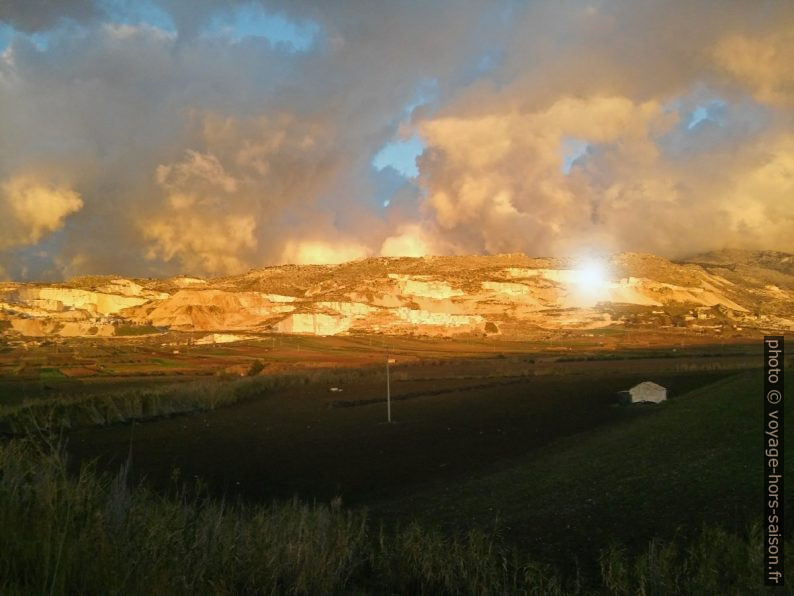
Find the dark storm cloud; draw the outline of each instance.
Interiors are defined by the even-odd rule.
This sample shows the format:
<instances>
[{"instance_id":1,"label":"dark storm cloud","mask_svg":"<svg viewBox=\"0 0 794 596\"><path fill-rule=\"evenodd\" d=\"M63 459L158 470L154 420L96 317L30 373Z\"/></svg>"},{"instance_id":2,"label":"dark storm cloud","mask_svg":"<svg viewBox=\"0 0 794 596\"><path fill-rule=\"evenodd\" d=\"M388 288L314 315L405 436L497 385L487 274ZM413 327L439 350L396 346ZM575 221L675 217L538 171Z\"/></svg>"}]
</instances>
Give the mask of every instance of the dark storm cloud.
<instances>
[{"instance_id":1,"label":"dark storm cloud","mask_svg":"<svg viewBox=\"0 0 794 596\"><path fill-rule=\"evenodd\" d=\"M66 18L78 21L83 21L95 18L103 14L92 0L3 0L0 4L0 22L6 22L18 30L30 33L50 29L62 19Z\"/></svg>"}]
</instances>

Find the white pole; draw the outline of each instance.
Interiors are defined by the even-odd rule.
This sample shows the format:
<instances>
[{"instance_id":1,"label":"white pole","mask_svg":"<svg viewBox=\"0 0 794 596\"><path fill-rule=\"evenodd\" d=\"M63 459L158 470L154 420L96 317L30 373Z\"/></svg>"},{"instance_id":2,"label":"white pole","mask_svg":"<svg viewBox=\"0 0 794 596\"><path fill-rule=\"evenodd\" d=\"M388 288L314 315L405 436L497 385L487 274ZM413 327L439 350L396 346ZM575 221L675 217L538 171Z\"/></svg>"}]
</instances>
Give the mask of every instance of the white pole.
<instances>
[{"instance_id":1,"label":"white pole","mask_svg":"<svg viewBox=\"0 0 794 596\"><path fill-rule=\"evenodd\" d=\"M389 358L387 353L386 364L387 391L387 419L390 424L391 422L391 412L390 393L390 389L389 366Z\"/></svg>"}]
</instances>

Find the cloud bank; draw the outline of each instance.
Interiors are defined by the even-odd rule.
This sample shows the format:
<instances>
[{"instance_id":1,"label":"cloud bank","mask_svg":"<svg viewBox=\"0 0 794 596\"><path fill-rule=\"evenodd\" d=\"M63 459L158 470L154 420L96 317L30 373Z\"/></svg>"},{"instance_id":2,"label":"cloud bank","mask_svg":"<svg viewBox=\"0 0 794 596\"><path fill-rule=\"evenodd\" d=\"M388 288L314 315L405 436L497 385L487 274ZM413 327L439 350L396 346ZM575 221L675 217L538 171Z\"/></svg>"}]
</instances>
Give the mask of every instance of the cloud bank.
<instances>
[{"instance_id":1,"label":"cloud bank","mask_svg":"<svg viewBox=\"0 0 794 596\"><path fill-rule=\"evenodd\" d=\"M672 257L728 247L794 250L794 7L784 2L596 0L589 2L356 2L342 3L149 0L145 2L75 0L55 3L6 2L0 9L0 271L12 278L58 278L88 273L158 276L180 273L219 275L282 262L326 263L377 255L524 252L536 255L566 255L592 251L649 251Z\"/></svg>"}]
</instances>

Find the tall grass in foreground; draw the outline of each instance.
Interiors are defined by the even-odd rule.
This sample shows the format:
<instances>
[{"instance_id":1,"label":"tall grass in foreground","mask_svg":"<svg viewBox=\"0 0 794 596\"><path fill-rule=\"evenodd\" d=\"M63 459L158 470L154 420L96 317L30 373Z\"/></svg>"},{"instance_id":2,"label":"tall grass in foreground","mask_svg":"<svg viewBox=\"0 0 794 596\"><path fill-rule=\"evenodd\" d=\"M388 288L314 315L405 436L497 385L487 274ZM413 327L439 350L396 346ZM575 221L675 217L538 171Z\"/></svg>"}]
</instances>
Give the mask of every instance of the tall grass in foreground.
<instances>
[{"instance_id":1,"label":"tall grass in foreground","mask_svg":"<svg viewBox=\"0 0 794 596\"><path fill-rule=\"evenodd\" d=\"M85 466L77 476L67 476L63 453L36 439L16 439L0 444L0 594L458 594L570 594L581 593L642 594L762 594L760 529L754 526L744 538L709 527L696 542L685 547L651 541L646 552L633 555L616 546L601 553L599 578L562 578L552 568L536 563L484 532L471 532L452 538L414 524L392 530L374 529L362 512L344 510L337 501L328 505L307 505L296 501L266 505L231 504L180 489L165 497L142 486L129 487L124 469L112 478Z\"/></svg>"}]
</instances>

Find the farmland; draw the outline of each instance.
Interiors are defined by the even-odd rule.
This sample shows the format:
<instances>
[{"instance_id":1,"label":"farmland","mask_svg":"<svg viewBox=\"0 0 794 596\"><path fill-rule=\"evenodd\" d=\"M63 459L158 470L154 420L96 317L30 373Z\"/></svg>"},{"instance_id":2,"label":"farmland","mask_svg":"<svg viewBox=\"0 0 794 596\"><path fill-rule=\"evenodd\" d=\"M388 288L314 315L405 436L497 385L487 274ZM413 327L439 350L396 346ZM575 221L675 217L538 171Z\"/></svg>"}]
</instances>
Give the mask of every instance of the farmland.
<instances>
[{"instance_id":1,"label":"farmland","mask_svg":"<svg viewBox=\"0 0 794 596\"><path fill-rule=\"evenodd\" d=\"M677 360L679 369L686 366L686 356L697 357L695 368L702 369L710 358L717 366L745 367L751 364L760 344L748 343L748 338L733 338L714 345L713 338L671 330L665 333L604 329L542 336L529 340L511 341L475 336L464 338L419 338L373 335L322 337L259 334L240 342L197 345L194 334L173 332L155 336L135 336L111 339L57 338L0 346L0 406L53 395L105 392L132 386L155 385L207 378L245 375L255 361L262 364L261 375L304 374L327 369L365 370L382 365L387 353L399 358L398 369L411 365L433 367L445 362L445 369L418 376L461 375L455 368L465 369L469 375L526 373L533 364L532 374L552 367L558 373L566 362L585 361L596 362L592 367L600 369L602 362L660 358Z\"/></svg>"},{"instance_id":2,"label":"farmland","mask_svg":"<svg viewBox=\"0 0 794 596\"><path fill-rule=\"evenodd\" d=\"M67 413L72 405L139 390L161 391L158 403L199 391L211 396L230 387L232 397L212 406L153 412L133 423L70 423L70 428L51 428L66 443L72 472L89 461L110 474L124 465L133 486L143 482L163 494L199 487L211 497L253 505L274 502L341 503L387 529L414 522L452 537L469 530L499 533L500 540L568 573L578 568L593 577L597 555L615 541L638 547L653 538L694 540L702 523L722 525L741 533L754 518L754 473L752 388L759 383L760 345L683 342L655 348L633 336L631 345L621 345L621 337L604 333L540 342L494 342L477 338L450 340L370 337L263 337L222 345L167 344L147 338L44 345L25 351L22 368L5 365L3 404L6 411L24 412L57 401ZM671 400L660 406L616 406L615 392L649 379L668 387ZM385 355L396 359L390 370L393 424L386 424Z\"/></svg>"},{"instance_id":3,"label":"farmland","mask_svg":"<svg viewBox=\"0 0 794 596\"><path fill-rule=\"evenodd\" d=\"M385 408L383 380L368 379L342 384L343 393L332 393L322 381L290 388L246 403L188 416L157 420L133 427L111 427L76 431L68 437L71 451L82 458L100 455L112 466L122 464L132 449L133 470L162 485L167 483L175 471L188 478L200 477L221 493L239 494L256 499L299 497L327 501L339 495L348 504L363 504L401 492L411 492L418 484L439 478L451 480L513 457L524 455L552 440L646 413L613 407L614 394L634 381L636 375L623 373L601 376L595 384L591 375L508 377L494 379L430 378L392 382L394 425L385 424ZM724 372L657 374L653 376L681 393L723 377ZM346 408L335 406L343 394Z\"/></svg>"}]
</instances>

